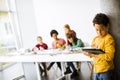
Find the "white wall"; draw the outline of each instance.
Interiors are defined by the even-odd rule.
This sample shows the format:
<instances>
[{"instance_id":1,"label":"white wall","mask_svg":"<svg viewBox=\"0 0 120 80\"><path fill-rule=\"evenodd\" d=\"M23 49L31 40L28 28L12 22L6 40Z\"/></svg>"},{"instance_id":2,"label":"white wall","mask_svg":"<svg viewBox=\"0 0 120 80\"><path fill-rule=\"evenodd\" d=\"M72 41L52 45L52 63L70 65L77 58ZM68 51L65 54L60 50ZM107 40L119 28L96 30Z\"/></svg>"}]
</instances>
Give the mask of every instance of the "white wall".
<instances>
[{"instance_id":1,"label":"white wall","mask_svg":"<svg viewBox=\"0 0 120 80\"><path fill-rule=\"evenodd\" d=\"M52 40L50 36L50 32L53 28L54 29L58 30L59 34L59 37L65 38L64 32L63 25L67 23L70 24L71 28L75 30L77 34L77 36L83 40L83 41L88 43L90 44L92 39L96 34L92 24L92 20L96 13L101 11L100 8L100 4L99 0L68 0L34 0L34 5L35 13L37 24L38 35L40 35L42 36L44 41L49 45L49 47L51 46L51 42Z\"/></svg>"},{"instance_id":2,"label":"white wall","mask_svg":"<svg viewBox=\"0 0 120 80\"><path fill-rule=\"evenodd\" d=\"M33 0L16 0L16 8L18 15L18 21L20 29L21 36L22 38L23 47L26 48L33 48L34 44L35 46L36 41L36 37L37 31L35 19L34 12L33 4Z\"/></svg>"}]
</instances>

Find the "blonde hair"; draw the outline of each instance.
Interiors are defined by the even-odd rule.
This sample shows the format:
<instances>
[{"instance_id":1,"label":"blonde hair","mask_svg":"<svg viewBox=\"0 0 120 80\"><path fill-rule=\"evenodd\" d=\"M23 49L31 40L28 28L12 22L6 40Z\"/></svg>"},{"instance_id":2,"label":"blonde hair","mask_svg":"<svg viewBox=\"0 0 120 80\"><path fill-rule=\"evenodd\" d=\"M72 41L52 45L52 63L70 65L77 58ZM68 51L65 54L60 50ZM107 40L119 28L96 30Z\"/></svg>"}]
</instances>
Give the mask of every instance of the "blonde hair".
<instances>
[{"instance_id":1,"label":"blonde hair","mask_svg":"<svg viewBox=\"0 0 120 80\"><path fill-rule=\"evenodd\" d=\"M70 26L67 24L66 25L65 23L64 28L66 28L70 30Z\"/></svg>"},{"instance_id":2,"label":"blonde hair","mask_svg":"<svg viewBox=\"0 0 120 80\"><path fill-rule=\"evenodd\" d=\"M39 38L42 39L42 37L40 36L38 36L37 39Z\"/></svg>"}]
</instances>

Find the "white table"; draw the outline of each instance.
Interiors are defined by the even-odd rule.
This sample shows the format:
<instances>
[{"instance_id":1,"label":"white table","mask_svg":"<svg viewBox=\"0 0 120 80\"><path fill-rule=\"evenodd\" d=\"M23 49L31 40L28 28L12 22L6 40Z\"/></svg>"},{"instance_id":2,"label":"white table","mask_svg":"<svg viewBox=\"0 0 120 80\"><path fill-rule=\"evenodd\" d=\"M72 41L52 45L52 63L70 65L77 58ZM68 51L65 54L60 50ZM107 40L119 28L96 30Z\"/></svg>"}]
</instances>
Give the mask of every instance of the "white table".
<instances>
[{"instance_id":1,"label":"white table","mask_svg":"<svg viewBox=\"0 0 120 80\"><path fill-rule=\"evenodd\" d=\"M87 56L86 56L80 51L81 52L77 51L71 51L57 50L40 50L42 51L37 51L37 54L33 54L33 52L27 52L23 54L23 53L21 54L17 52L11 54L0 56L0 62L36 62L37 71L39 72L37 72L38 76L38 80L42 80L41 79L39 75L40 74L39 69L38 62L66 62L70 61L68 62L75 61L79 61L77 62L81 61L79 62L84 61L92 61L92 59Z\"/></svg>"},{"instance_id":2,"label":"white table","mask_svg":"<svg viewBox=\"0 0 120 80\"><path fill-rule=\"evenodd\" d=\"M51 49L49 50L45 50L37 51L37 54L35 54L32 52L23 52L25 53L21 52L16 52L1 56L0 57L0 62L59 62L57 61L61 62L74 61L92 61L92 59L87 56L84 55L84 53L83 55L81 51L76 51L78 50L74 51L68 51L56 49Z\"/></svg>"}]
</instances>

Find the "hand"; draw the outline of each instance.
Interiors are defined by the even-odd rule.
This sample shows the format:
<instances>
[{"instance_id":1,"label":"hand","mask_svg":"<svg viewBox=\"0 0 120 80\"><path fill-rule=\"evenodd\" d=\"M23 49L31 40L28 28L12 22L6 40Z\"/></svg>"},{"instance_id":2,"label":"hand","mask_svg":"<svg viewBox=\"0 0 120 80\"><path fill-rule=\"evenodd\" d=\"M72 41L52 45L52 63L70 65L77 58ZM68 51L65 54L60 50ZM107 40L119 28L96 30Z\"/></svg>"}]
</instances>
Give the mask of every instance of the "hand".
<instances>
[{"instance_id":1,"label":"hand","mask_svg":"<svg viewBox=\"0 0 120 80\"><path fill-rule=\"evenodd\" d=\"M83 52L86 56L93 57L97 57L97 54L95 54L87 52Z\"/></svg>"},{"instance_id":2,"label":"hand","mask_svg":"<svg viewBox=\"0 0 120 80\"><path fill-rule=\"evenodd\" d=\"M90 53L88 52L82 52L85 54L83 55L90 56Z\"/></svg>"},{"instance_id":3,"label":"hand","mask_svg":"<svg viewBox=\"0 0 120 80\"><path fill-rule=\"evenodd\" d=\"M36 51L39 49L36 47L34 47L33 50Z\"/></svg>"},{"instance_id":4,"label":"hand","mask_svg":"<svg viewBox=\"0 0 120 80\"><path fill-rule=\"evenodd\" d=\"M42 47L40 47L40 50L44 50L44 48Z\"/></svg>"},{"instance_id":5,"label":"hand","mask_svg":"<svg viewBox=\"0 0 120 80\"><path fill-rule=\"evenodd\" d=\"M57 48L62 48L62 45L60 44L56 44Z\"/></svg>"}]
</instances>

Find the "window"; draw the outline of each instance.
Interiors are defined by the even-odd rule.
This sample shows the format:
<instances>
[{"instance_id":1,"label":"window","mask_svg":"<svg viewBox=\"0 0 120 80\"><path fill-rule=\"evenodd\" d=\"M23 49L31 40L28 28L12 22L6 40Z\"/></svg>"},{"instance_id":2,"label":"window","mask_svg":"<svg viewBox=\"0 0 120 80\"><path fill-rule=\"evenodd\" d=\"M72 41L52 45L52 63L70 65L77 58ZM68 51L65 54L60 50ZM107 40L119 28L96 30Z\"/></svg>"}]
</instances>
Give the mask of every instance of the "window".
<instances>
[{"instance_id":1,"label":"window","mask_svg":"<svg viewBox=\"0 0 120 80\"><path fill-rule=\"evenodd\" d=\"M19 29L17 19L17 14L15 8L15 0L0 0L1 4L0 2L0 6L2 6L0 9L0 55L6 54L12 52L13 52L20 48L21 46L20 32Z\"/></svg>"}]
</instances>

